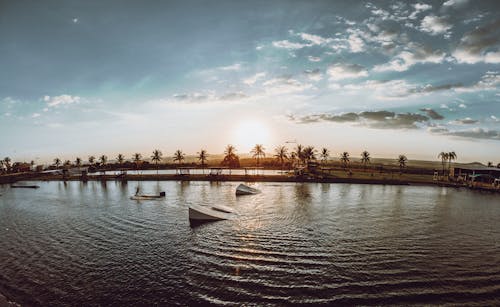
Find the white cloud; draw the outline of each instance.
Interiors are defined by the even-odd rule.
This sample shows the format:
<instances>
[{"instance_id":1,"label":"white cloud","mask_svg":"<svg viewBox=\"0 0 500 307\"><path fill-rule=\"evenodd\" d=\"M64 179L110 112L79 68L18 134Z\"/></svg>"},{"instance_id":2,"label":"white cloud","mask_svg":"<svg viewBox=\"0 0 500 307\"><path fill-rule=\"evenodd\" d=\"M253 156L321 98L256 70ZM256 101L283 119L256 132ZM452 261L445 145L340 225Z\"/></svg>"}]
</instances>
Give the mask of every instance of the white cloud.
<instances>
[{"instance_id":1,"label":"white cloud","mask_svg":"<svg viewBox=\"0 0 500 307\"><path fill-rule=\"evenodd\" d=\"M66 95L54 96L52 97L47 95L43 97L43 101L46 102L48 107L56 107L60 105L66 105L75 103L79 103L81 99L79 96L74 96L68 95L64 94Z\"/></svg>"},{"instance_id":2,"label":"white cloud","mask_svg":"<svg viewBox=\"0 0 500 307\"><path fill-rule=\"evenodd\" d=\"M299 35L302 39L311 43L315 45L321 45L330 43L333 40L330 38L324 38L320 36L312 34L304 33L299 33Z\"/></svg>"},{"instance_id":3,"label":"white cloud","mask_svg":"<svg viewBox=\"0 0 500 307\"><path fill-rule=\"evenodd\" d=\"M371 12L372 14L377 16L381 18L382 20L386 20L389 19L390 15L389 12L382 9L373 9Z\"/></svg>"},{"instance_id":4,"label":"white cloud","mask_svg":"<svg viewBox=\"0 0 500 307\"><path fill-rule=\"evenodd\" d=\"M364 46L365 46L364 42L358 34L354 33L353 33L351 34L350 34L348 39L348 43L350 47L351 52L356 53L364 51Z\"/></svg>"},{"instance_id":5,"label":"white cloud","mask_svg":"<svg viewBox=\"0 0 500 307\"><path fill-rule=\"evenodd\" d=\"M308 60L312 62L320 62L321 60L321 58L320 57L308 56Z\"/></svg>"},{"instance_id":6,"label":"white cloud","mask_svg":"<svg viewBox=\"0 0 500 307\"><path fill-rule=\"evenodd\" d=\"M302 83L297 80L287 77L280 77L274 78L266 81L263 84L266 94L271 95L279 95L291 93L300 92L310 89L315 88L310 84L306 83Z\"/></svg>"},{"instance_id":7,"label":"white cloud","mask_svg":"<svg viewBox=\"0 0 500 307\"><path fill-rule=\"evenodd\" d=\"M432 8L432 6L424 3L417 3L413 5L415 11L407 17L410 19L416 19L418 14Z\"/></svg>"},{"instance_id":8,"label":"white cloud","mask_svg":"<svg viewBox=\"0 0 500 307\"><path fill-rule=\"evenodd\" d=\"M42 115L39 113L33 113L31 117L34 118L40 117Z\"/></svg>"},{"instance_id":9,"label":"white cloud","mask_svg":"<svg viewBox=\"0 0 500 307\"><path fill-rule=\"evenodd\" d=\"M312 44L308 44L298 43L291 42L287 40L282 40L280 41L276 41L272 42L273 46L278 48L291 49L300 49L306 47L312 46Z\"/></svg>"},{"instance_id":10,"label":"white cloud","mask_svg":"<svg viewBox=\"0 0 500 307\"><path fill-rule=\"evenodd\" d=\"M468 2L468 0L449 0L443 3L443 7L459 6L464 4Z\"/></svg>"},{"instance_id":11,"label":"white cloud","mask_svg":"<svg viewBox=\"0 0 500 307\"><path fill-rule=\"evenodd\" d=\"M355 84L349 84L342 87L344 89L358 95L359 91L367 91L371 93L376 98L380 100L387 100L402 99L408 97L410 92L415 86L406 82L405 80L399 80L394 80L386 81L372 80L368 80L361 83Z\"/></svg>"},{"instance_id":12,"label":"white cloud","mask_svg":"<svg viewBox=\"0 0 500 307\"><path fill-rule=\"evenodd\" d=\"M320 70L319 69L315 69L313 70L305 70L304 72L311 81L319 81L323 79L323 76Z\"/></svg>"},{"instance_id":13,"label":"white cloud","mask_svg":"<svg viewBox=\"0 0 500 307\"><path fill-rule=\"evenodd\" d=\"M471 119L470 117L467 117L463 119L457 119L453 121L450 122L450 124L455 125L467 125L474 124L478 123L478 120Z\"/></svg>"},{"instance_id":14,"label":"white cloud","mask_svg":"<svg viewBox=\"0 0 500 307\"><path fill-rule=\"evenodd\" d=\"M249 96L240 91L234 92L228 92L221 95L216 94L216 92L211 90L212 91L198 92L189 93L173 94L172 98L162 99L158 101L160 104L171 103L179 103L184 105L195 104L204 104L226 102L237 102L249 98Z\"/></svg>"},{"instance_id":15,"label":"white cloud","mask_svg":"<svg viewBox=\"0 0 500 307\"><path fill-rule=\"evenodd\" d=\"M452 28L452 26L444 17L440 17L433 15L429 15L424 17L419 28L423 31L428 33L432 35L436 35L445 33Z\"/></svg>"},{"instance_id":16,"label":"white cloud","mask_svg":"<svg viewBox=\"0 0 500 307\"><path fill-rule=\"evenodd\" d=\"M338 64L330 66L327 70L327 74L329 75L329 79L332 80L350 79L364 77L368 76L368 72L363 66L355 64Z\"/></svg>"},{"instance_id":17,"label":"white cloud","mask_svg":"<svg viewBox=\"0 0 500 307\"><path fill-rule=\"evenodd\" d=\"M461 87L457 87L455 90L458 92L464 92L487 91L492 91L497 90L500 86L500 74L497 72L493 71L489 71L484 75L483 75L479 81L475 84L474 85L465 87L465 86Z\"/></svg>"},{"instance_id":18,"label":"white cloud","mask_svg":"<svg viewBox=\"0 0 500 307\"><path fill-rule=\"evenodd\" d=\"M259 72L261 73L256 73L256 74L250 77L243 80L243 84L244 83L248 85L252 85L255 84L258 80L265 77L266 75L266 73L264 72Z\"/></svg>"},{"instance_id":19,"label":"white cloud","mask_svg":"<svg viewBox=\"0 0 500 307\"><path fill-rule=\"evenodd\" d=\"M480 62L484 62L487 63L496 64L500 63L500 51L493 52L488 52L483 54L479 53L475 54L463 49L458 49L453 53L453 57L460 63L473 64Z\"/></svg>"},{"instance_id":20,"label":"white cloud","mask_svg":"<svg viewBox=\"0 0 500 307\"><path fill-rule=\"evenodd\" d=\"M460 105L459 103L459 108L464 108L464 109L468 107L464 104L462 102Z\"/></svg>"},{"instance_id":21,"label":"white cloud","mask_svg":"<svg viewBox=\"0 0 500 307\"><path fill-rule=\"evenodd\" d=\"M220 70L229 71L237 71L241 69L242 67L242 65L240 63L236 63L232 65L219 67Z\"/></svg>"},{"instance_id":22,"label":"white cloud","mask_svg":"<svg viewBox=\"0 0 500 307\"><path fill-rule=\"evenodd\" d=\"M13 97L6 97L4 98L3 98L2 102L9 105L14 105L20 103L20 101L12 98Z\"/></svg>"},{"instance_id":23,"label":"white cloud","mask_svg":"<svg viewBox=\"0 0 500 307\"><path fill-rule=\"evenodd\" d=\"M424 3L417 3L413 5L414 8L419 11L424 11L428 10L432 8L432 6Z\"/></svg>"},{"instance_id":24,"label":"white cloud","mask_svg":"<svg viewBox=\"0 0 500 307\"><path fill-rule=\"evenodd\" d=\"M457 48L452 54L455 59L460 63L474 64L475 63L482 62L496 64L500 63L500 20L496 20L496 21L477 27L473 30L464 34L459 43Z\"/></svg>"},{"instance_id":25,"label":"white cloud","mask_svg":"<svg viewBox=\"0 0 500 307\"><path fill-rule=\"evenodd\" d=\"M422 47L415 44L410 44L410 49L414 52L403 51L397 55L389 62L385 64L377 65L374 67L374 71L399 71L399 72L408 70L412 66L421 63L440 63L444 61L445 57L445 53L438 51L432 51L427 48Z\"/></svg>"}]
</instances>

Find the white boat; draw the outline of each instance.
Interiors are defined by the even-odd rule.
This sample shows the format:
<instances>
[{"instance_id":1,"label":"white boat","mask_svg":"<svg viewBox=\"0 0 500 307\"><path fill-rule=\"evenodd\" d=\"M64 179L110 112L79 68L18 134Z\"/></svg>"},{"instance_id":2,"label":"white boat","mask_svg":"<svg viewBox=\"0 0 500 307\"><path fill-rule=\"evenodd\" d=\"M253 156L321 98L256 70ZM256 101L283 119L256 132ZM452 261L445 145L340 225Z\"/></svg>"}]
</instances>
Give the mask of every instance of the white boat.
<instances>
[{"instance_id":1,"label":"white boat","mask_svg":"<svg viewBox=\"0 0 500 307\"><path fill-rule=\"evenodd\" d=\"M257 194L261 192L261 191L255 188L250 187L244 184L240 184L236 189L236 195L248 195Z\"/></svg>"},{"instance_id":2,"label":"white boat","mask_svg":"<svg viewBox=\"0 0 500 307\"><path fill-rule=\"evenodd\" d=\"M130 197L131 200L157 200L164 199L166 195L166 193L161 191L159 195L147 195L137 194Z\"/></svg>"},{"instance_id":3,"label":"white boat","mask_svg":"<svg viewBox=\"0 0 500 307\"><path fill-rule=\"evenodd\" d=\"M232 209L221 205L217 206L208 207L204 206L189 206L189 219L197 221L211 221L224 220L228 219L232 217Z\"/></svg>"}]
</instances>

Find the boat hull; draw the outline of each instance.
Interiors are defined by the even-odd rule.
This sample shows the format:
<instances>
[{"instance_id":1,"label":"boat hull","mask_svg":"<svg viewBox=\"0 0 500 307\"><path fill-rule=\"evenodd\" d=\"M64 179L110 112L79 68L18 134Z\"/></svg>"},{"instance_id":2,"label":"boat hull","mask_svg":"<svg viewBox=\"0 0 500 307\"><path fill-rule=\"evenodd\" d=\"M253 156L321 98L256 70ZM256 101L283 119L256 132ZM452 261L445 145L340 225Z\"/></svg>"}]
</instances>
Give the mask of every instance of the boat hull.
<instances>
[{"instance_id":1,"label":"boat hull","mask_svg":"<svg viewBox=\"0 0 500 307\"><path fill-rule=\"evenodd\" d=\"M41 188L37 185L11 185L11 188L25 188L36 189Z\"/></svg>"},{"instance_id":2,"label":"boat hull","mask_svg":"<svg viewBox=\"0 0 500 307\"><path fill-rule=\"evenodd\" d=\"M142 195L138 195L136 196L131 196L130 199L133 200L160 200L165 198L165 196L152 196Z\"/></svg>"},{"instance_id":3,"label":"boat hull","mask_svg":"<svg viewBox=\"0 0 500 307\"><path fill-rule=\"evenodd\" d=\"M241 184L237 187L236 191L236 195L240 196L241 195L251 195L260 193L261 191L257 189L253 188L243 184Z\"/></svg>"},{"instance_id":4,"label":"boat hull","mask_svg":"<svg viewBox=\"0 0 500 307\"><path fill-rule=\"evenodd\" d=\"M225 220L229 218L222 212L218 212L212 209L208 208L195 208L189 207L189 218L190 220L201 221L210 221Z\"/></svg>"}]
</instances>

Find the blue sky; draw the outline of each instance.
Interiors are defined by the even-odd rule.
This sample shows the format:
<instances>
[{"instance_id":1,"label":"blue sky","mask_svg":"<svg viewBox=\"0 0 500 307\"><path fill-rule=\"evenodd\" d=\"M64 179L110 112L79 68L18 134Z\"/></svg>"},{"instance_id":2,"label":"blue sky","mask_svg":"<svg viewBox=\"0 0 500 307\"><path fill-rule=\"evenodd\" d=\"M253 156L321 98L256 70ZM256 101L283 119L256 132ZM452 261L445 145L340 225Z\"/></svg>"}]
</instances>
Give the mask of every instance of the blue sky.
<instances>
[{"instance_id":1,"label":"blue sky","mask_svg":"<svg viewBox=\"0 0 500 307\"><path fill-rule=\"evenodd\" d=\"M392 157L404 153L411 159L435 159L440 151L456 151L460 161L498 161L500 149L500 6L497 1L448 0L410 2L302 1L0 1L0 154L19 160L49 161L56 157L74 160L75 156L130 154L141 151L147 157L154 148L160 148L168 158L178 148L192 155L202 147L215 154L222 153L225 144L233 143L241 153L247 153L254 143L263 143L268 152L287 141L329 148L334 155L347 150L354 156L366 148L374 157Z\"/></svg>"}]
</instances>

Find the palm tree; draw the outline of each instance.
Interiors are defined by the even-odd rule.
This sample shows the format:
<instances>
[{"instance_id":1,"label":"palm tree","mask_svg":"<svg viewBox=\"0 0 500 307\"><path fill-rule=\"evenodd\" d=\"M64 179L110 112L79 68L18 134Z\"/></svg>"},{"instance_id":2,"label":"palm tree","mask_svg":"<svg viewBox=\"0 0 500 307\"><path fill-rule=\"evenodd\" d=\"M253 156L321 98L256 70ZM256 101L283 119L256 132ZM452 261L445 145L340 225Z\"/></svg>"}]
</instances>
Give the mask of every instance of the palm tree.
<instances>
[{"instance_id":1,"label":"palm tree","mask_svg":"<svg viewBox=\"0 0 500 307\"><path fill-rule=\"evenodd\" d=\"M142 156L140 153L135 153L133 156L133 161L135 165L136 170L137 170L141 162Z\"/></svg>"},{"instance_id":2,"label":"palm tree","mask_svg":"<svg viewBox=\"0 0 500 307\"><path fill-rule=\"evenodd\" d=\"M457 157L456 153L453 151L447 153L448 155L448 170L449 174L451 170L451 161L456 159Z\"/></svg>"},{"instance_id":3,"label":"palm tree","mask_svg":"<svg viewBox=\"0 0 500 307\"><path fill-rule=\"evenodd\" d=\"M66 160L63 165L66 167L70 167L71 165L71 161L70 160Z\"/></svg>"},{"instance_id":4,"label":"palm tree","mask_svg":"<svg viewBox=\"0 0 500 307\"><path fill-rule=\"evenodd\" d=\"M61 160L58 158L56 158L52 161L54 161L54 165L56 168L60 168L59 167L61 164Z\"/></svg>"},{"instance_id":5,"label":"palm tree","mask_svg":"<svg viewBox=\"0 0 500 307\"><path fill-rule=\"evenodd\" d=\"M221 163L222 165L226 165L230 167L239 167L239 158L236 154L236 150L234 146L229 144L228 146L227 144L225 151L224 150L224 155L225 155L223 160Z\"/></svg>"},{"instance_id":6,"label":"palm tree","mask_svg":"<svg viewBox=\"0 0 500 307\"><path fill-rule=\"evenodd\" d=\"M343 152L340 157L340 160L342 164L344 169L346 169L350 161L349 157L349 153L347 152Z\"/></svg>"},{"instance_id":7,"label":"palm tree","mask_svg":"<svg viewBox=\"0 0 500 307\"><path fill-rule=\"evenodd\" d=\"M488 167L493 167L493 164L490 160L487 164Z\"/></svg>"},{"instance_id":8,"label":"palm tree","mask_svg":"<svg viewBox=\"0 0 500 307\"><path fill-rule=\"evenodd\" d=\"M236 151L235 147L233 145L229 144L228 146L227 144L225 151L224 150L225 157L231 157L235 155Z\"/></svg>"},{"instance_id":9,"label":"palm tree","mask_svg":"<svg viewBox=\"0 0 500 307\"><path fill-rule=\"evenodd\" d=\"M7 172L10 172L11 168L11 163L10 165L11 159L10 157L6 157L2 160L4 161L4 165L6 166L7 170Z\"/></svg>"},{"instance_id":10,"label":"palm tree","mask_svg":"<svg viewBox=\"0 0 500 307\"><path fill-rule=\"evenodd\" d=\"M204 169L206 165L208 155L206 150L205 149L201 149L200 152L196 153L198 154L198 159L201 163L202 169L203 175L204 173Z\"/></svg>"},{"instance_id":11,"label":"palm tree","mask_svg":"<svg viewBox=\"0 0 500 307\"><path fill-rule=\"evenodd\" d=\"M3 173L4 169L3 168L4 164L4 160L0 160L0 173Z\"/></svg>"},{"instance_id":12,"label":"palm tree","mask_svg":"<svg viewBox=\"0 0 500 307\"><path fill-rule=\"evenodd\" d=\"M90 166L93 166L95 162L96 158L93 156L89 156L88 159L88 163L89 161Z\"/></svg>"},{"instance_id":13,"label":"palm tree","mask_svg":"<svg viewBox=\"0 0 500 307\"><path fill-rule=\"evenodd\" d=\"M404 168L405 168L406 164L408 160L406 156L404 155L399 155L398 160L399 165L400 169L401 174L402 173Z\"/></svg>"},{"instance_id":14,"label":"palm tree","mask_svg":"<svg viewBox=\"0 0 500 307\"><path fill-rule=\"evenodd\" d=\"M75 159L75 164L78 168L79 167L82 165L82 159L78 157Z\"/></svg>"},{"instance_id":15,"label":"palm tree","mask_svg":"<svg viewBox=\"0 0 500 307\"><path fill-rule=\"evenodd\" d=\"M303 160L307 163L311 161L312 160L316 160L316 149L312 146L308 146L304 148L302 152L303 158Z\"/></svg>"},{"instance_id":16,"label":"palm tree","mask_svg":"<svg viewBox=\"0 0 500 307\"><path fill-rule=\"evenodd\" d=\"M327 160L328 160L330 153L328 149L326 148L322 148L321 155L320 153L322 160L323 164L326 164Z\"/></svg>"},{"instance_id":17,"label":"palm tree","mask_svg":"<svg viewBox=\"0 0 500 307\"><path fill-rule=\"evenodd\" d=\"M120 153L120 154L117 155L117 161L120 166L122 166L123 162L124 164L125 159L124 155Z\"/></svg>"},{"instance_id":18,"label":"palm tree","mask_svg":"<svg viewBox=\"0 0 500 307\"><path fill-rule=\"evenodd\" d=\"M160 150L156 149L153 151L153 155L151 157L152 161L155 162L157 170L157 175L158 173L158 164L162 159L162 152Z\"/></svg>"},{"instance_id":19,"label":"palm tree","mask_svg":"<svg viewBox=\"0 0 500 307\"><path fill-rule=\"evenodd\" d=\"M288 149L284 146L279 146L275 148L275 155L274 155L280 163L281 165L281 170L283 170L283 167L285 159L288 159Z\"/></svg>"},{"instance_id":20,"label":"palm tree","mask_svg":"<svg viewBox=\"0 0 500 307\"><path fill-rule=\"evenodd\" d=\"M366 168L366 166L369 162L370 164L370 156L369 152L365 150L361 154L361 162L363 163L364 167L365 170Z\"/></svg>"},{"instance_id":21,"label":"palm tree","mask_svg":"<svg viewBox=\"0 0 500 307\"><path fill-rule=\"evenodd\" d=\"M101 166L101 170L100 170L103 175L105 175L106 170L104 169L106 168L104 168L108 160L108 157L104 154L100 156L99 159L101 165L99 166Z\"/></svg>"},{"instance_id":22,"label":"palm tree","mask_svg":"<svg viewBox=\"0 0 500 307\"><path fill-rule=\"evenodd\" d=\"M442 152L438 154L438 158L441 158L442 166L442 175L444 179L444 177L445 166L447 159L448 161L448 153L444 152Z\"/></svg>"},{"instance_id":23,"label":"palm tree","mask_svg":"<svg viewBox=\"0 0 500 307\"><path fill-rule=\"evenodd\" d=\"M257 164L258 167L259 165L260 159L261 157L265 157L265 153L264 151L265 149L262 144L256 144L254 148L251 150L251 154L252 152L254 158L256 158Z\"/></svg>"},{"instance_id":24,"label":"palm tree","mask_svg":"<svg viewBox=\"0 0 500 307\"><path fill-rule=\"evenodd\" d=\"M303 146L300 144L299 143L296 147L295 151L294 154L295 152L295 157L298 159L299 163L303 163L304 158L303 153Z\"/></svg>"},{"instance_id":25,"label":"palm tree","mask_svg":"<svg viewBox=\"0 0 500 307\"><path fill-rule=\"evenodd\" d=\"M106 155L101 155L101 158L100 156L99 160L102 166L105 166L107 162L108 158Z\"/></svg>"},{"instance_id":26,"label":"palm tree","mask_svg":"<svg viewBox=\"0 0 500 307\"><path fill-rule=\"evenodd\" d=\"M173 157L174 163L176 160L179 164L180 165L185 158L185 154L180 150L177 150L174 154L174 159Z\"/></svg>"},{"instance_id":27,"label":"palm tree","mask_svg":"<svg viewBox=\"0 0 500 307\"><path fill-rule=\"evenodd\" d=\"M292 167L295 167L295 161L297 160L297 156L296 152L291 151L293 152L290 153L290 157L289 157Z\"/></svg>"}]
</instances>

